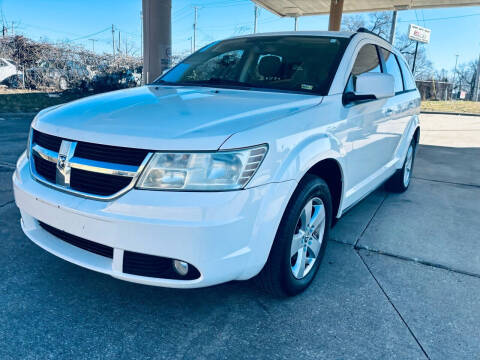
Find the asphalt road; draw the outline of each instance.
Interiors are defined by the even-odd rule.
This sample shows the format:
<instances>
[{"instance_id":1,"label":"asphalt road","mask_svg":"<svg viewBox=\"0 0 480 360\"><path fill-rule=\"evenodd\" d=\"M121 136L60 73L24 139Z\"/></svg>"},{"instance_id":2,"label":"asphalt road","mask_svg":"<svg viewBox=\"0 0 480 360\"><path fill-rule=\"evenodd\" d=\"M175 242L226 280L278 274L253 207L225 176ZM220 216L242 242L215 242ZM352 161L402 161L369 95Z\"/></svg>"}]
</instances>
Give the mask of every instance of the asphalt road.
<instances>
[{"instance_id":1,"label":"asphalt road","mask_svg":"<svg viewBox=\"0 0 480 360\"><path fill-rule=\"evenodd\" d=\"M471 359L480 357L480 197L480 118L453 117L437 115L422 116L424 130L411 189L403 195L389 194L380 189L350 211L335 227L321 270L310 289L295 298L283 300L274 299L258 290L252 282L234 282L214 287L194 290L176 290L150 287L123 282L70 264L40 249L24 236L19 225L19 214L13 200L10 180L16 159L25 147L31 115L0 114L0 299L0 359L130 359L134 358L239 359Z\"/></svg>"}]
</instances>

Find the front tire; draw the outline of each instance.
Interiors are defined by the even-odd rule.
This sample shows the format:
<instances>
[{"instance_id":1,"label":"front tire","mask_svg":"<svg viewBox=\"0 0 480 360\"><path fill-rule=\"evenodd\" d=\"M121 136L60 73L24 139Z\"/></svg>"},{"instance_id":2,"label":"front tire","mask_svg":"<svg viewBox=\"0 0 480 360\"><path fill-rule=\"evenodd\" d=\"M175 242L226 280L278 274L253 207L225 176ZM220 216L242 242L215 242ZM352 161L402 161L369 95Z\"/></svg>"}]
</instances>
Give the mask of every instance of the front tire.
<instances>
[{"instance_id":1,"label":"front tire","mask_svg":"<svg viewBox=\"0 0 480 360\"><path fill-rule=\"evenodd\" d=\"M407 151L406 157L402 168L396 171L394 175L388 180L387 184L387 190L392 192L401 193L406 191L410 185L414 163L415 158L416 142L413 138Z\"/></svg>"},{"instance_id":2,"label":"front tire","mask_svg":"<svg viewBox=\"0 0 480 360\"><path fill-rule=\"evenodd\" d=\"M297 187L288 204L280 224L266 264L257 278L262 287L273 295L282 297L296 295L305 290L312 282L319 268L323 258L330 230L332 215L332 203L331 196L328 186L324 180L313 175L307 174Z\"/></svg>"}]
</instances>

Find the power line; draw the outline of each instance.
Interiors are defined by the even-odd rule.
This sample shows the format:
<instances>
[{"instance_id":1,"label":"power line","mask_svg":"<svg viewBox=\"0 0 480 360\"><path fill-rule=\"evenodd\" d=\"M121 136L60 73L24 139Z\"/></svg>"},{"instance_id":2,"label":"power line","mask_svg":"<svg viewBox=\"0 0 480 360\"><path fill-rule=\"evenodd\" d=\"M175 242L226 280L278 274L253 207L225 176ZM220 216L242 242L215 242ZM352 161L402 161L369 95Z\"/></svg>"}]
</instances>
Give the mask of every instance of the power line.
<instances>
[{"instance_id":1,"label":"power line","mask_svg":"<svg viewBox=\"0 0 480 360\"><path fill-rule=\"evenodd\" d=\"M79 40L83 40L105 32L110 30L111 29L110 26L106 28L101 30L94 33L88 34L74 39L68 40L66 41L69 42L74 42Z\"/></svg>"},{"instance_id":2,"label":"power line","mask_svg":"<svg viewBox=\"0 0 480 360\"><path fill-rule=\"evenodd\" d=\"M444 17L436 18L424 19L425 22L432 21L444 20L462 18L476 16L480 16L480 13L476 13L474 14L462 15L456 16ZM398 20L398 22L414 22L415 20L411 19L413 20Z\"/></svg>"}]
</instances>

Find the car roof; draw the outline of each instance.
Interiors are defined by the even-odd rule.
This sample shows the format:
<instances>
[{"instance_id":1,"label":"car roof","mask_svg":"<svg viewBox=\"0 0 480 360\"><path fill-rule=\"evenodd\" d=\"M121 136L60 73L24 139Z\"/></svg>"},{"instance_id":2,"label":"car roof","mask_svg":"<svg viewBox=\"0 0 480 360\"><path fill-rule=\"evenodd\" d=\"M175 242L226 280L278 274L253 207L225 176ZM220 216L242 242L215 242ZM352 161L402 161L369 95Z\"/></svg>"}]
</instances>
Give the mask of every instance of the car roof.
<instances>
[{"instance_id":1,"label":"car roof","mask_svg":"<svg viewBox=\"0 0 480 360\"><path fill-rule=\"evenodd\" d=\"M348 38L355 34L355 32L345 31L284 31L280 32L270 32L251 34L236 36L230 38L246 38L268 36L308 36L331 37L339 37Z\"/></svg>"},{"instance_id":2,"label":"car roof","mask_svg":"<svg viewBox=\"0 0 480 360\"><path fill-rule=\"evenodd\" d=\"M387 49L391 51L392 47L388 41L377 35L368 31L363 31L361 30L356 32L348 31L292 31L274 32L270 32L251 34L236 36L228 38L229 39L253 38L257 37L272 36L308 36L329 37L346 38L350 38L354 37L359 40L363 39L367 39L373 42L373 43L380 44Z\"/></svg>"}]
</instances>

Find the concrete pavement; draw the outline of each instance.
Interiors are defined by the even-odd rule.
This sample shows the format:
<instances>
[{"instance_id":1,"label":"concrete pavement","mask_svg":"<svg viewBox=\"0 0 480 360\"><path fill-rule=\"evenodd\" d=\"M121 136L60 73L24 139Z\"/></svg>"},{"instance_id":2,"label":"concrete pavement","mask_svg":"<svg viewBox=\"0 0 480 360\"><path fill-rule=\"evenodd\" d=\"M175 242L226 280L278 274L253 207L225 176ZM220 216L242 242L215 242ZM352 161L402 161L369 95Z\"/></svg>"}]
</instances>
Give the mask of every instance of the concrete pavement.
<instances>
[{"instance_id":1,"label":"concrete pavement","mask_svg":"<svg viewBox=\"0 0 480 360\"><path fill-rule=\"evenodd\" d=\"M422 115L422 144L418 151L412 186L405 194L391 194L379 189L347 213L334 228L322 268L311 288L300 296L285 300L272 299L260 291L250 282L234 282L210 288L185 291L148 287L124 282L77 267L47 253L29 241L20 231L18 211L13 203L10 180L16 158L25 147L30 115L0 115L0 199L0 267L3 271L0 284L0 359L69 358L185 358L208 359L212 358L327 359L335 358L380 359L473 359L480 355L480 228L478 219L480 214L480 118L438 115Z\"/></svg>"}]
</instances>

